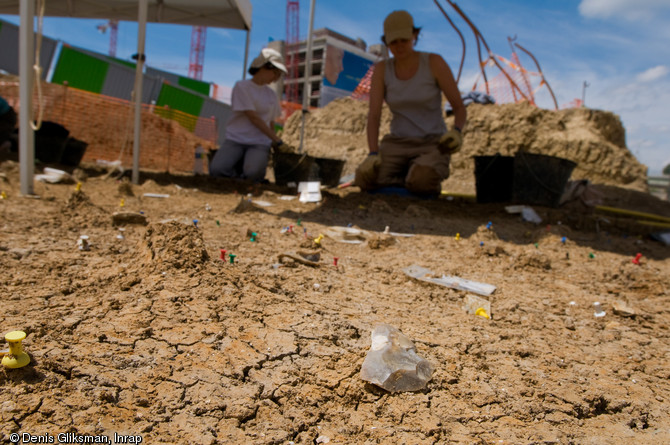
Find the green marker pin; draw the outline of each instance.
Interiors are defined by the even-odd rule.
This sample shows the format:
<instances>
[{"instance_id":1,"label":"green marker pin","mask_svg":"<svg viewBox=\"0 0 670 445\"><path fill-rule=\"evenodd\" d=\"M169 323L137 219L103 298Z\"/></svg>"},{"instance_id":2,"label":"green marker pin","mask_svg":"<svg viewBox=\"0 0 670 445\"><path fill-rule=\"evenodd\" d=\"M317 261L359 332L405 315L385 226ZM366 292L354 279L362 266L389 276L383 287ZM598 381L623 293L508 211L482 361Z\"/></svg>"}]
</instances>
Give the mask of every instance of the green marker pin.
<instances>
[{"instance_id":1,"label":"green marker pin","mask_svg":"<svg viewBox=\"0 0 670 445\"><path fill-rule=\"evenodd\" d=\"M230 260L230 264L234 264L234 259L235 261L236 255L234 254L228 254Z\"/></svg>"},{"instance_id":2,"label":"green marker pin","mask_svg":"<svg viewBox=\"0 0 670 445\"><path fill-rule=\"evenodd\" d=\"M219 228L220 226L220 224L219 220L216 220L216 224Z\"/></svg>"}]
</instances>

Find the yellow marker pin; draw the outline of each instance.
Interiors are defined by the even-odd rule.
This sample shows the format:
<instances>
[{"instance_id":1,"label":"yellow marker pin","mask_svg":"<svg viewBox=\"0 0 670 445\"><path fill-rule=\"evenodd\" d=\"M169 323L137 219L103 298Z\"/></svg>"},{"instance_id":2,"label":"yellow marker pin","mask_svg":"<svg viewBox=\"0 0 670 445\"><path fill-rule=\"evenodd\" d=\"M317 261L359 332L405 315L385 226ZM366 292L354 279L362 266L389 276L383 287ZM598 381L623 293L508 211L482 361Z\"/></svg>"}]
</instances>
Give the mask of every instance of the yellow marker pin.
<instances>
[{"instance_id":1,"label":"yellow marker pin","mask_svg":"<svg viewBox=\"0 0 670 445\"><path fill-rule=\"evenodd\" d=\"M124 207L125 205L125 200L123 199L121 199L119 205L120 207Z\"/></svg>"},{"instance_id":2,"label":"yellow marker pin","mask_svg":"<svg viewBox=\"0 0 670 445\"><path fill-rule=\"evenodd\" d=\"M3 192L0 192L0 199L7 199L7 195L5 191L1 191Z\"/></svg>"},{"instance_id":3,"label":"yellow marker pin","mask_svg":"<svg viewBox=\"0 0 670 445\"><path fill-rule=\"evenodd\" d=\"M26 338L26 333L22 331L13 331L6 334L5 339L9 345L9 353L5 355L2 360L2 365L7 368L14 369L23 367L29 364L31 358L22 349L22 340Z\"/></svg>"},{"instance_id":4,"label":"yellow marker pin","mask_svg":"<svg viewBox=\"0 0 670 445\"><path fill-rule=\"evenodd\" d=\"M317 237L319 238L314 239L314 243L317 245L320 245L321 242L324 237L324 236L325 235L321 234Z\"/></svg>"},{"instance_id":5,"label":"yellow marker pin","mask_svg":"<svg viewBox=\"0 0 670 445\"><path fill-rule=\"evenodd\" d=\"M480 307L475 311L475 315L481 316L485 318L490 319L490 317L487 313L485 309Z\"/></svg>"},{"instance_id":6,"label":"yellow marker pin","mask_svg":"<svg viewBox=\"0 0 670 445\"><path fill-rule=\"evenodd\" d=\"M77 182L76 186L75 187L75 191L77 192L81 191L82 184L81 182Z\"/></svg>"},{"instance_id":7,"label":"yellow marker pin","mask_svg":"<svg viewBox=\"0 0 670 445\"><path fill-rule=\"evenodd\" d=\"M461 233L457 233L455 237L455 240L458 241L461 239L460 234Z\"/></svg>"}]
</instances>

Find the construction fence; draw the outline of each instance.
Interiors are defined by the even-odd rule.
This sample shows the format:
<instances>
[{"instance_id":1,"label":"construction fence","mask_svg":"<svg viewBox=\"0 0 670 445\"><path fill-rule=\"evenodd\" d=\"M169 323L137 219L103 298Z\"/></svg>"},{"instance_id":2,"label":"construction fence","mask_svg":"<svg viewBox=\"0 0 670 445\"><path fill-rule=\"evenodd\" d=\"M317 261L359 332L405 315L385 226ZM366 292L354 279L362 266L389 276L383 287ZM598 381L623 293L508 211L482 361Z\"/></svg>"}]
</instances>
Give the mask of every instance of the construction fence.
<instances>
[{"instance_id":1,"label":"construction fence","mask_svg":"<svg viewBox=\"0 0 670 445\"><path fill-rule=\"evenodd\" d=\"M101 95L62 85L42 83L42 94L35 93L32 98L35 118L41 114L43 120L57 123L65 127L70 133L70 137L80 140L88 144L82 162L113 161L120 160L124 168L132 167L134 103L122 99ZM170 172L193 172L195 149L200 144L206 149L216 148L218 132L216 119L199 117L166 107L142 104L140 152L140 169ZM19 93L18 82L0 82L0 94L19 112Z\"/></svg>"},{"instance_id":2,"label":"construction fence","mask_svg":"<svg viewBox=\"0 0 670 445\"><path fill-rule=\"evenodd\" d=\"M43 36L40 52L40 64L42 68L42 79L51 83L42 83L43 95L39 98L36 92L33 102L36 114L42 103L43 119L61 124L70 131L71 136L89 144L83 161L122 159L124 167L132 165L132 132L134 107L131 103L135 83L136 67L134 63L72 46ZM212 84L152 68L147 67L143 76L142 105L142 134L140 167L169 171L192 171L195 146L199 143L214 148L223 143L225 126L232 113L230 106L209 96ZM0 19L0 69L18 76L18 26ZM0 93L18 109L18 83L5 82L0 89Z\"/></svg>"}]
</instances>

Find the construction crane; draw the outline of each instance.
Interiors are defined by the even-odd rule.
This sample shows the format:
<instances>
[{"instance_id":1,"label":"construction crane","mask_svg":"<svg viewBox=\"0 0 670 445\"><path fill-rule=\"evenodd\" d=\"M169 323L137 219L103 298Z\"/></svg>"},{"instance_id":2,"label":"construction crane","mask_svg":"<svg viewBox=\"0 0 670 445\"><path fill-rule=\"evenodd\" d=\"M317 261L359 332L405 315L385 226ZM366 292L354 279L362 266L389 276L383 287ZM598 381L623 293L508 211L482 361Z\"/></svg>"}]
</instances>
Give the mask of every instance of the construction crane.
<instances>
[{"instance_id":1,"label":"construction crane","mask_svg":"<svg viewBox=\"0 0 670 445\"><path fill-rule=\"evenodd\" d=\"M287 35L285 45L285 59L288 73L285 79L285 97L287 102L294 103L300 103L298 79L299 75L299 0L287 0L286 19L286 29Z\"/></svg>"},{"instance_id":2,"label":"construction crane","mask_svg":"<svg viewBox=\"0 0 670 445\"><path fill-rule=\"evenodd\" d=\"M117 48L118 28L119 20L109 20L107 23L101 24L97 26L98 31L104 34L109 28L110 32L109 56L116 57Z\"/></svg>"},{"instance_id":3,"label":"construction crane","mask_svg":"<svg viewBox=\"0 0 670 445\"><path fill-rule=\"evenodd\" d=\"M202 81L203 75L204 55L205 51L206 31L206 26L193 26L192 29L190 55L189 62L188 77Z\"/></svg>"}]
</instances>

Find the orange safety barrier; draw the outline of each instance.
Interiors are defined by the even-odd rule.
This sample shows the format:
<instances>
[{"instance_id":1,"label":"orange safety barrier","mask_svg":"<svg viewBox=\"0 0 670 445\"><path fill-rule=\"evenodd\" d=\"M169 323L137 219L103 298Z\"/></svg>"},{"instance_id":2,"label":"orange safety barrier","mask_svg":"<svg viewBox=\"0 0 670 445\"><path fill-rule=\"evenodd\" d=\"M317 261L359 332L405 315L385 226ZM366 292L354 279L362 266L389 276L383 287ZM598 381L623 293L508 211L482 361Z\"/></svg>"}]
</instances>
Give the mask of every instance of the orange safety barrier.
<instances>
[{"instance_id":1,"label":"orange safety barrier","mask_svg":"<svg viewBox=\"0 0 670 445\"><path fill-rule=\"evenodd\" d=\"M71 137L78 139L89 144L82 162L110 161L121 160L123 168L132 168L134 108L135 104L126 100L97 94L57 84L44 83L42 87L42 99L40 104L36 95L32 98L35 115L39 106L43 106L43 120L58 123L68 129ZM169 172L192 172L196 146L201 145L206 149L215 149L218 133L215 119L198 117L176 110L142 103L140 151L140 169ZM19 104L18 82L0 82L0 93L18 112Z\"/></svg>"}]
</instances>

